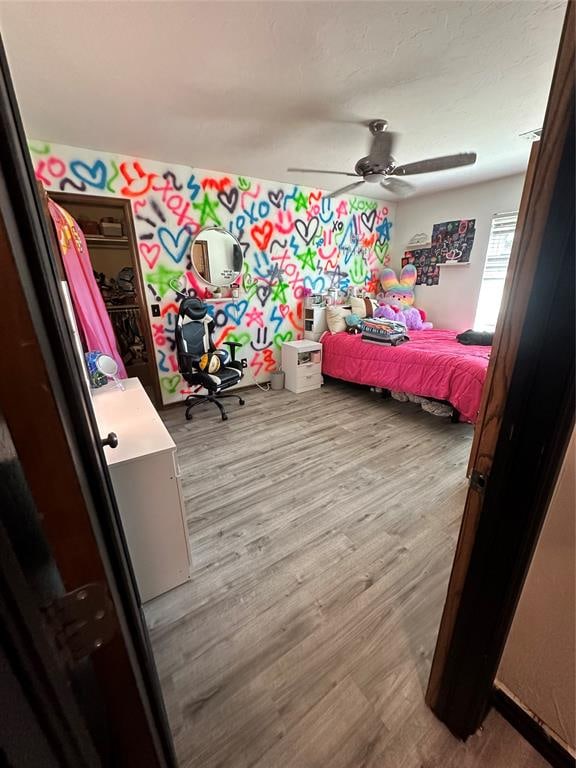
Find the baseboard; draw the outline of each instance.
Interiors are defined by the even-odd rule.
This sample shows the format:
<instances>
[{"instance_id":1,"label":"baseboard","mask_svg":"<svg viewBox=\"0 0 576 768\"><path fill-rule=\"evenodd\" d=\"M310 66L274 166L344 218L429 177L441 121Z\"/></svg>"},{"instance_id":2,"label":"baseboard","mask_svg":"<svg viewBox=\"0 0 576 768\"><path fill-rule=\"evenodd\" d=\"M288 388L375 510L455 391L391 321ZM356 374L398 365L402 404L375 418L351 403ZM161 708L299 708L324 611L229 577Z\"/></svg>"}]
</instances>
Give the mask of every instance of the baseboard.
<instances>
[{"instance_id":1,"label":"baseboard","mask_svg":"<svg viewBox=\"0 0 576 768\"><path fill-rule=\"evenodd\" d=\"M493 693L493 703L495 708L533 747L555 768L575 768L576 760L562 743L518 702L506 689L496 686Z\"/></svg>"}]
</instances>

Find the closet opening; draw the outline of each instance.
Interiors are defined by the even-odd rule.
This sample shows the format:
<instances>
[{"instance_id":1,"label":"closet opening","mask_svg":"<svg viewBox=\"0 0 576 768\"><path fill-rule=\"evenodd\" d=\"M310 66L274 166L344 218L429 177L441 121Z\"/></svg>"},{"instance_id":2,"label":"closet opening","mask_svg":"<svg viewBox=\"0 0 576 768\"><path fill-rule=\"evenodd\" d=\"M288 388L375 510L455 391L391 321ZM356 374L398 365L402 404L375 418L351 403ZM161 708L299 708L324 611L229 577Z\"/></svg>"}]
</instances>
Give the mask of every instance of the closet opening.
<instances>
[{"instance_id":1,"label":"closet opening","mask_svg":"<svg viewBox=\"0 0 576 768\"><path fill-rule=\"evenodd\" d=\"M60 192L49 192L48 197L71 215L84 235L94 275L114 331L117 348L125 367L128 378L138 378L149 397L158 408L162 405L150 322L141 270L130 202L128 200Z\"/></svg>"}]
</instances>

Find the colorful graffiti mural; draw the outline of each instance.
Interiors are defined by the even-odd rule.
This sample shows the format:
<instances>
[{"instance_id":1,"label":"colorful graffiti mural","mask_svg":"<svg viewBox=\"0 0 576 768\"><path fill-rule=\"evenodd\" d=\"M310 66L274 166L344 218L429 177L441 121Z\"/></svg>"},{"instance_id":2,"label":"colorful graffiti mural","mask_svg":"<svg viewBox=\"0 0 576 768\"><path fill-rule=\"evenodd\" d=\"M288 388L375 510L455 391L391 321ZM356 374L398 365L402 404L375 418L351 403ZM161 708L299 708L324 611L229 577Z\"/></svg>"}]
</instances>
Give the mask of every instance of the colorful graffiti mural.
<instances>
[{"instance_id":1,"label":"colorful graffiti mural","mask_svg":"<svg viewBox=\"0 0 576 768\"><path fill-rule=\"evenodd\" d=\"M241 356L247 358L254 380L265 381L276 365L282 342L303 337L303 299L307 289L318 292L334 289L346 291L349 286L369 286L389 262L393 211L376 201L358 197L326 198L319 190L218 173L35 141L29 143L36 176L48 190L125 197L131 201L143 277L148 289L149 319L154 341L158 374L165 404L181 399L185 386L178 372L173 335L180 296L173 286L185 286L188 294L204 296L204 287L191 269L190 248L193 237L205 226L224 226L238 238L245 256L241 297L211 305L220 343L227 338L242 343ZM160 304L160 318L151 316L150 304Z\"/></svg>"}]
</instances>

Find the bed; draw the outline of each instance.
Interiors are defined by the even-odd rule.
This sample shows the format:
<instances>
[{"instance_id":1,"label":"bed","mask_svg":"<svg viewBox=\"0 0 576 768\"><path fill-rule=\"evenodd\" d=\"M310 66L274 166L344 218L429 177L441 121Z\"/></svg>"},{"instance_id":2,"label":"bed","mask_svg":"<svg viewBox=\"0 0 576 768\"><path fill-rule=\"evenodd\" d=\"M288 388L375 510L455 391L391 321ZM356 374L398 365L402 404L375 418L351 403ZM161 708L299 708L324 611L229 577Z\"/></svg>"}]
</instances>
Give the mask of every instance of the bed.
<instances>
[{"instance_id":1,"label":"bed","mask_svg":"<svg viewBox=\"0 0 576 768\"><path fill-rule=\"evenodd\" d=\"M467 346L456 342L457 331L432 329L421 331L409 331L410 341L395 347L387 346L363 341L360 335L325 332L321 338L323 349L322 371L325 375L352 382L449 402L459 412L461 420L475 423L478 414L491 348L486 346Z\"/></svg>"}]
</instances>

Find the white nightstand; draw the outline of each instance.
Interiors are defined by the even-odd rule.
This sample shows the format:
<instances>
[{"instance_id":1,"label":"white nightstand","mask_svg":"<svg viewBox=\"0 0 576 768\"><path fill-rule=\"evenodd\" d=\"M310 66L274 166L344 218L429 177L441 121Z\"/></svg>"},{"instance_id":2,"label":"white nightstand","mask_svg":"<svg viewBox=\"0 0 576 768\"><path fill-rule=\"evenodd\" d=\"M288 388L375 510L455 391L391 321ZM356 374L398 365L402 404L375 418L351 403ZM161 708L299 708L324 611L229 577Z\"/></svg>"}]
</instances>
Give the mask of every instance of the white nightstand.
<instances>
[{"instance_id":1,"label":"white nightstand","mask_svg":"<svg viewBox=\"0 0 576 768\"><path fill-rule=\"evenodd\" d=\"M285 374L285 388L296 393L300 393L321 387L323 380L321 372L322 362L322 345L318 342L305 339L299 341L285 342L282 346L282 369Z\"/></svg>"}]
</instances>

